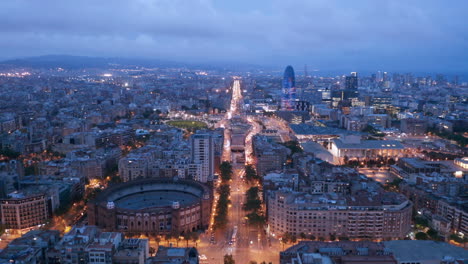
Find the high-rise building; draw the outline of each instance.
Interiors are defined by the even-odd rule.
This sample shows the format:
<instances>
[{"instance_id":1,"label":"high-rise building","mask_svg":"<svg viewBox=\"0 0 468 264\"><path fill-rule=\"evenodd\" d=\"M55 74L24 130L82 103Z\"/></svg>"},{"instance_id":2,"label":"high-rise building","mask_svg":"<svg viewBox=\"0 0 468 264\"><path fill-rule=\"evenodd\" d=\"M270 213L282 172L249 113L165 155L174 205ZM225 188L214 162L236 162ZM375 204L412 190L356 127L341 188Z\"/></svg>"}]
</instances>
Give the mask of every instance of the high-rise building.
<instances>
[{"instance_id":1,"label":"high-rise building","mask_svg":"<svg viewBox=\"0 0 468 264\"><path fill-rule=\"evenodd\" d=\"M198 179L193 179L202 182L206 182L212 179L214 172L214 143L213 136L207 133L202 134L195 134L191 136L191 152L192 162L196 164L201 164L201 174Z\"/></svg>"},{"instance_id":2,"label":"high-rise building","mask_svg":"<svg viewBox=\"0 0 468 264\"><path fill-rule=\"evenodd\" d=\"M358 79L357 74L356 72L352 72L350 76L346 76L345 81L345 89L348 90L357 91L358 87Z\"/></svg>"},{"instance_id":3,"label":"high-rise building","mask_svg":"<svg viewBox=\"0 0 468 264\"><path fill-rule=\"evenodd\" d=\"M437 85L439 85L446 84L446 80L444 75L442 74L438 74L436 75L436 79Z\"/></svg>"},{"instance_id":4,"label":"high-rise building","mask_svg":"<svg viewBox=\"0 0 468 264\"><path fill-rule=\"evenodd\" d=\"M346 100L343 102L341 102L341 106L350 105L354 98L356 101L358 97L358 81L357 72L351 72L351 75L345 77L345 88L343 91L339 91L341 95L341 100Z\"/></svg>"},{"instance_id":5,"label":"high-rise building","mask_svg":"<svg viewBox=\"0 0 468 264\"><path fill-rule=\"evenodd\" d=\"M293 68L290 65L286 67L284 74L282 88L283 86L283 95L281 108L284 110L293 110L293 107L291 102L295 100L296 95L295 86L295 76Z\"/></svg>"},{"instance_id":6,"label":"high-rise building","mask_svg":"<svg viewBox=\"0 0 468 264\"><path fill-rule=\"evenodd\" d=\"M387 72L383 72L382 81L385 82L389 80L388 77L388 73Z\"/></svg>"}]
</instances>

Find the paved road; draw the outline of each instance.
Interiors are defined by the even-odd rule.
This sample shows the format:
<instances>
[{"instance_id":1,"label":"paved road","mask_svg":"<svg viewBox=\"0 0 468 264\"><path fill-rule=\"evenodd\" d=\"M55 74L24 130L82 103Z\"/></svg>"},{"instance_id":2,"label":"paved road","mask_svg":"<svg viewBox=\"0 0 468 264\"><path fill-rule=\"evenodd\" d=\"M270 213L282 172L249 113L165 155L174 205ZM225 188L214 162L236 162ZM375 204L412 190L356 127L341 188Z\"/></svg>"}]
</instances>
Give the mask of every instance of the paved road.
<instances>
[{"instance_id":1,"label":"paved road","mask_svg":"<svg viewBox=\"0 0 468 264\"><path fill-rule=\"evenodd\" d=\"M229 222L225 230L219 230L213 233L209 231L205 234L201 236L201 240L198 246L199 253L206 256L206 260L202 260L201 263L223 263L223 256L226 254L232 254L236 262L242 264L247 263L251 260L255 260L259 263L263 261L274 263L278 263L279 257L279 243L273 243L273 247L269 246L268 240L262 228L250 227L246 222L245 215L247 214L242 210L242 206L245 200L245 193L251 186L244 182L244 163L235 163L236 159L231 156L241 154L233 154L230 150L229 133L229 129L225 129L225 142L223 156L223 160L233 161L233 178L231 182L231 204L229 209L228 218ZM248 118L241 113L243 102L242 95L240 89L240 80L235 80L233 84L233 95L231 103L231 108L226 115L225 120L220 121L222 127L228 128L230 119L234 116L241 116L244 120L253 126L246 138L246 153L250 154L252 152L251 143L251 139L253 135L260 132L262 128L258 124L253 118ZM233 242L232 235L235 228L237 228L237 234ZM212 235L215 239L215 243L210 242ZM251 159L246 159L247 164L252 163Z\"/></svg>"}]
</instances>

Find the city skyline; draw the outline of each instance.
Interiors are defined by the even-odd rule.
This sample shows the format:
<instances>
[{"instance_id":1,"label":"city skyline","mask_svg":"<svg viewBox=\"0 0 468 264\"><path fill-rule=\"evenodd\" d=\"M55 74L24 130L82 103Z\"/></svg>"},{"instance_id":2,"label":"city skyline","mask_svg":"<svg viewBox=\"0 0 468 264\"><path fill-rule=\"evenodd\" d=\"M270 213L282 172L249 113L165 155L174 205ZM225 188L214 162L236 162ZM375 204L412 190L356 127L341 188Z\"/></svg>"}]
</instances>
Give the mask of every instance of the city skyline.
<instances>
[{"instance_id":1,"label":"city skyline","mask_svg":"<svg viewBox=\"0 0 468 264\"><path fill-rule=\"evenodd\" d=\"M140 264L155 263L166 256L166 250L190 253L188 257L203 264L216 263L259 263L290 264L293 258L308 259L307 255L288 254L307 244L321 249L320 258L327 261L361 257L362 242L369 251L365 255L369 264L382 259L394 263L416 262L404 247L409 243L419 248L431 247L437 242L441 250L431 250L431 259L441 260L447 252L458 259L468 258L462 243L467 243L468 213L465 196L468 167L466 127L467 118L467 83L441 74L433 76L377 71L370 76L355 72L334 77L294 75L291 65L280 76L257 69L253 72L169 65L165 66L137 67L129 62L96 67L92 63L78 68L47 67L31 68L3 65L0 74L0 211L4 230L0 230L0 261L27 259L23 263L39 262L62 263L67 259L81 259L83 263L118 263L123 258L129 258ZM330 256L325 250L331 246L348 253L342 256ZM382 255L382 242L393 250ZM282 107L286 96L294 108ZM83 235L87 238L76 244L70 242ZM38 240L52 239L51 243L33 243ZM18 252L18 245L22 245L29 250Z\"/></svg>"}]
</instances>

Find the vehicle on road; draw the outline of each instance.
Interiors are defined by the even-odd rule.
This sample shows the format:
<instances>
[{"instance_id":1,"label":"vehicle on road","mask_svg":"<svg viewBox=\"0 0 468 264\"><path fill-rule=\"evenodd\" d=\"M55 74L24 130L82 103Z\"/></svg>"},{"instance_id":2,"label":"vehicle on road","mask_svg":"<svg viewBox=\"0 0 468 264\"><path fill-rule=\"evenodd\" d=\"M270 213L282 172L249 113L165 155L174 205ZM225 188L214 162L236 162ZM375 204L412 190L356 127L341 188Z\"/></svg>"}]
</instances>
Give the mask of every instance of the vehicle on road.
<instances>
[{"instance_id":1,"label":"vehicle on road","mask_svg":"<svg viewBox=\"0 0 468 264\"><path fill-rule=\"evenodd\" d=\"M235 226L233 230L233 231L230 242L229 241L229 245L234 245L236 242L237 233L238 229L238 226Z\"/></svg>"}]
</instances>

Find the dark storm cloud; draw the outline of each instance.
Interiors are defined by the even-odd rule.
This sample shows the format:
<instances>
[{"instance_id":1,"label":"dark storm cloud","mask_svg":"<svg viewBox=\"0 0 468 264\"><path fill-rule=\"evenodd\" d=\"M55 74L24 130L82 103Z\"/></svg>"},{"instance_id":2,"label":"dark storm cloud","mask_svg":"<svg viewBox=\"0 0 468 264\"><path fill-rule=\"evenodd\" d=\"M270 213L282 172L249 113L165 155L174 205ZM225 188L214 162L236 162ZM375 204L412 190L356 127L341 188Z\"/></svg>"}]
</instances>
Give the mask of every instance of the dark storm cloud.
<instances>
[{"instance_id":1,"label":"dark storm cloud","mask_svg":"<svg viewBox=\"0 0 468 264\"><path fill-rule=\"evenodd\" d=\"M0 2L0 57L12 57L51 54L69 54L78 55L143 57L198 61L240 61L264 64L293 62L304 63L318 67L342 68L351 67L386 67L408 69L424 68L433 69L467 70L468 31L464 19L468 4L466 0L451 0L448 6L445 1L419 0L408 1L398 0L356 0L352 1L322 0L241 0L235 1L213 0L98 0L64 1L38 0L18 0Z\"/></svg>"}]
</instances>

